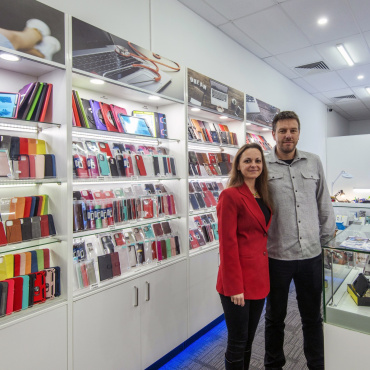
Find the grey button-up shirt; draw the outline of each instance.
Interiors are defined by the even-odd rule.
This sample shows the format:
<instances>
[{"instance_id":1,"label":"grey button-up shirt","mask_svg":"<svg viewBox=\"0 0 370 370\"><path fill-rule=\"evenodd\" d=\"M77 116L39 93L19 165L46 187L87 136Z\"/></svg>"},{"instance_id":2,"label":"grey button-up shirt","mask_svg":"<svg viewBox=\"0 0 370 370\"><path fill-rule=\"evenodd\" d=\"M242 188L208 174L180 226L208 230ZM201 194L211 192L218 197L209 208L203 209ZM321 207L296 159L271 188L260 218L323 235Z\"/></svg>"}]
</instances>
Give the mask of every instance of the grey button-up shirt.
<instances>
[{"instance_id":1,"label":"grey button-up shirt","mask_svg":"<svg viewBox=\"0 0 370 370\"><path fill-rule=\"evenodd\" d=\"M321 253L321 246L333 237L335 229L335 217L324 175L322 164L318 156L314 154L297 150L293 161L290 165L276 157L275 146L272 151L266 155L269 178L269 184L274 204L274 212L268 234L267 246L269 257L281 260L298 260L312 258Z\"/></svg>"}]
</instances>

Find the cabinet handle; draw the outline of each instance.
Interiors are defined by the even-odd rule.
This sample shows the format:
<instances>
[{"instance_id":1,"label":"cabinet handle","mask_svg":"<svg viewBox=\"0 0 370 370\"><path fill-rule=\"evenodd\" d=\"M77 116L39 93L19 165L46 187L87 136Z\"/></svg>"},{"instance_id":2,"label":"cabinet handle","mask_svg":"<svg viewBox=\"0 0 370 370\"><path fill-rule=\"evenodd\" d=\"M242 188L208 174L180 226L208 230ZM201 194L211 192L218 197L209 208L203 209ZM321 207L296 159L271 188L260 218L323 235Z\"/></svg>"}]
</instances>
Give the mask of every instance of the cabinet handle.
<instances>
[{"instance_id":1,"label":"cabinet handle","mask_svg":"<svg viewBox=\"0 0 370 370\"><path fill-rule=\"evenodd\" d=\"M138 300L138 289L139 291L138 287L134 286L134 307L137 307L139 303Z\"/></svg>"},{"instance_id":2,"label":"cabinet handle","mask_svg":"<svg viewBox=\"0 0 370 370\"><path fill-rule=\"evenodd\" d=\"M147 291L146 292L146 301L149 301L150 299L150 283L148 282L146 282Z\"/></svg>"}]
</instances>

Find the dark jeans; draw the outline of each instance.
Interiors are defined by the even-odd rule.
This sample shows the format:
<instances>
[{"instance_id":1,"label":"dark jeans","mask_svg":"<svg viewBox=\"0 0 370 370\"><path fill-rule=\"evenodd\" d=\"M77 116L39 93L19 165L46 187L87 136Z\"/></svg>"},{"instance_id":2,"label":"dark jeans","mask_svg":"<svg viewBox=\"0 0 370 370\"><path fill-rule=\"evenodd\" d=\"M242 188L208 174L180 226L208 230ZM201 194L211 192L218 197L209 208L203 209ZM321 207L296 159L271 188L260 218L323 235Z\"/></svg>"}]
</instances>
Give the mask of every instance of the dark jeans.
<instances>
[{"instance_id":1,"label":"dark jeans","mask_svg":"<svg viewBox=\"0 0 370 370\"><path fill-rule=\"evenodd\" d=\"M248 366L249 364L250 354L253 341L258 324L264 305L265 299L255 300L245 300L245 305L242 307L231 302L231 298L220 294L222 304L224 312L225 320L228 331L228 338L227 349L225 355L228 361L233 362L243 362L246 351L248 354ZM246 369L249 367L243 367Z\"/></svg>"},{"instance_id":2,"label":"dark jeans","mask_svg":"<svg viewBox=\"0 0 370 370\"><path fill-rule=\"evenodd\" d=\"M287 309L288 296L290 284L293 278L296 290L298 306L300 313L302 324L304 344L304 352L307 362L308 369L324 369L324 347L321 308L322 286L322 257L320 255L311 259L288 261L269 259L270 282L270 292L267 298L265 320L265 367L268 369L282 369L285 363L285 358L283 349L284 337L285 320Z\"/></svg>"}]
</instances>

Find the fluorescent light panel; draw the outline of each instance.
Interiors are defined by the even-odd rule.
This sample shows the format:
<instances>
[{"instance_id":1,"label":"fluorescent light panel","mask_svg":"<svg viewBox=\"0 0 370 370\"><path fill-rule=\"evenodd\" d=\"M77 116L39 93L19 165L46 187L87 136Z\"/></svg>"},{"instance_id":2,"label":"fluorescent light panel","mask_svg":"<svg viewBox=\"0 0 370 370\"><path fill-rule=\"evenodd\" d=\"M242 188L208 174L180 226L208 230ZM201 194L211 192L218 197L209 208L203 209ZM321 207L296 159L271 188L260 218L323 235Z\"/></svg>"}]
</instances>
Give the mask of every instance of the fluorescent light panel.
<instances>
[{"instance_id":1,"label":"fluorescent light panel","mask_svg":"<svg viewBox=\"0 0 370 370\"><path fill-rule=\"evenodd\" d=\"M366 91L370 94L370 87L366 87L366 89L365 87Z\"/></svg>"},{"instance_id":2,"label":"fluorescent light panel","mask_svg":"<svg viewBox=\"0 0 370 370\"><path fill-rule=\"evenodd\" d=\"M12 131L17 131L26 132L37 133L38 130L37 127L23 126L14 124L4 123L0 122L0 128L1 130Z\"/></svg>"},{"instance_id":3,"label":"fluorescent light panel","mask_svg":"<svg viewBox=\"0 0 370 370\"><path fill-rule=\"evenodd\" d=\"M103 134L105 135L91 133L81 132L73 132L72 135L74 137L87 138L103 140L110 141L115 141L133 143L138 143L152 145L157 146L160 144L157 138L149 139L132 137L124 136L120 137L120 136L111 135Z\"/></svg>"},{"instance_id":4,"label":"fluorescent light panel","mask_svg":"<svg viewBox=\"0 0 370 370\"><path fill-rule=\"evenodd\" d=\"M350 56L344 47L343 44L338 44L336 45L338 50L341 54L349 66L353 66L354 64L354 63Z\"/></svg>"}]
</instances>

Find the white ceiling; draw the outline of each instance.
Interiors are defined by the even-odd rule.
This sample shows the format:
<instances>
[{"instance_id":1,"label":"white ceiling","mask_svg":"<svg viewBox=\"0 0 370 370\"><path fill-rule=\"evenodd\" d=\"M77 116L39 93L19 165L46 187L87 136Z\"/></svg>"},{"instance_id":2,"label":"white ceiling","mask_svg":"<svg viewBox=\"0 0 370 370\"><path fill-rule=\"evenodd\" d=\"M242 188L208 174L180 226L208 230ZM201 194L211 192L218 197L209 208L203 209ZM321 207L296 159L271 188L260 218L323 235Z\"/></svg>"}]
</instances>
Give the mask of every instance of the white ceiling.
<instances>
[{"instance_id":1,"label":"white ceiling","mask_svg":"<svg viewBox=\"0 0 370 370\"><path fill-rule=\"evenodd\" d=\"M360 120L370 120L370 95L366 92L365 87L370 87L370 0L178 0L183 4L211 23L248 50L267 63L272 67L333 109L349 121ZM294 67L324 61L330 70L298 70ZM339 43L343 44L355 63L353 67L348 66L336 47ZM319 26L316 20L325 16L328 20L327 25ZM353 94L356 99L333 99ZM357 79L358 74L365 77L361 80Z\"/></svg>"}]
</instances>

